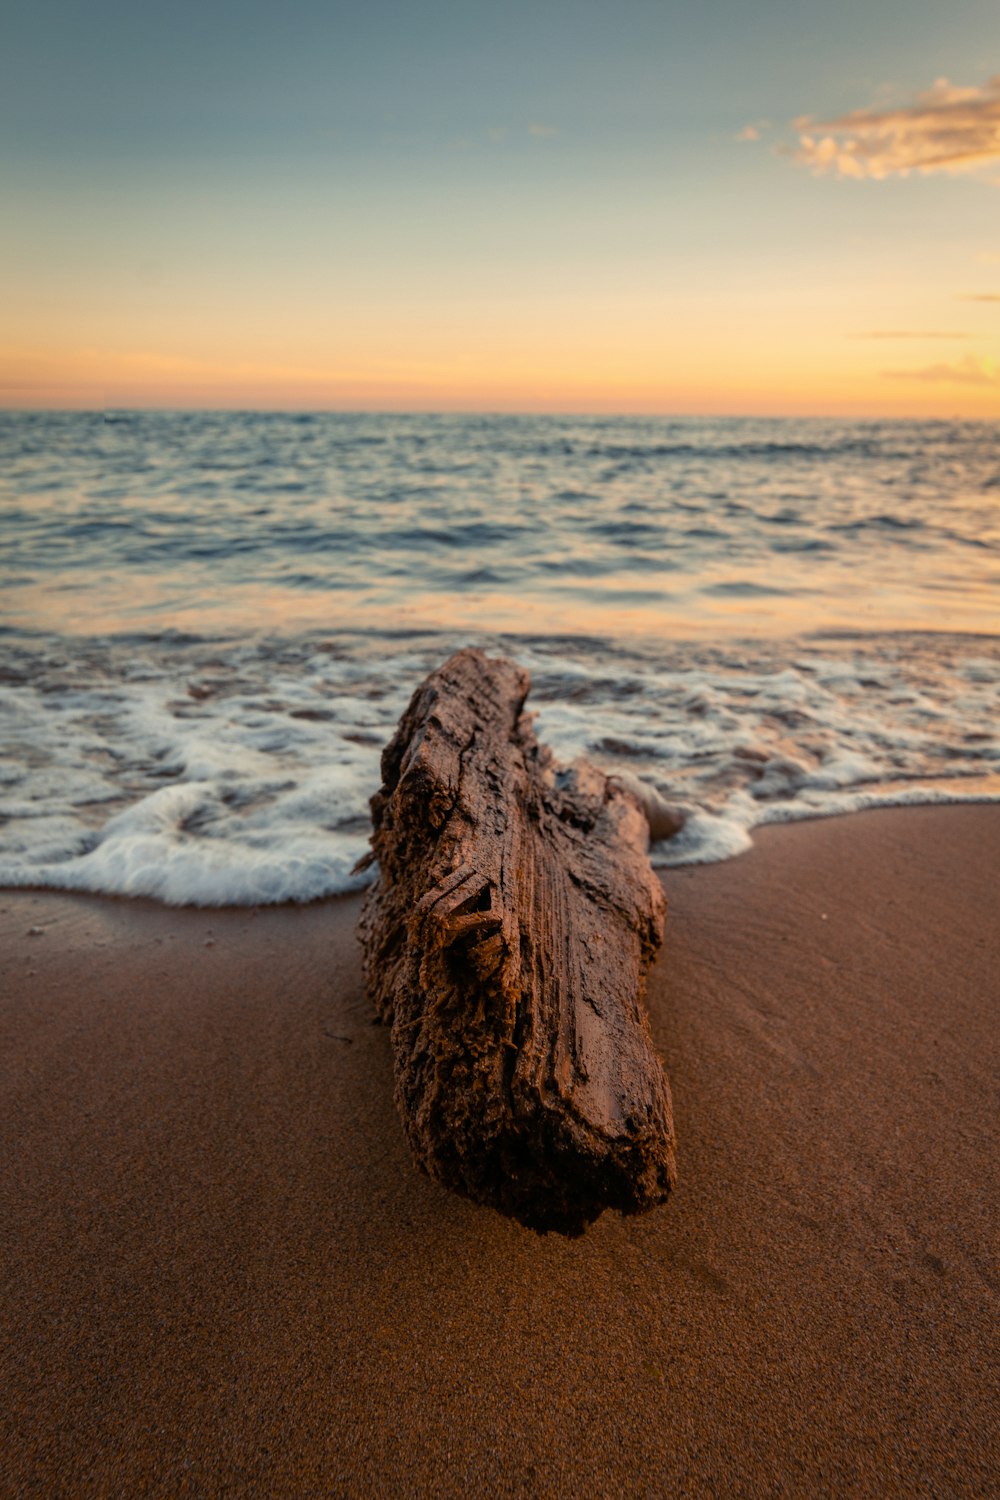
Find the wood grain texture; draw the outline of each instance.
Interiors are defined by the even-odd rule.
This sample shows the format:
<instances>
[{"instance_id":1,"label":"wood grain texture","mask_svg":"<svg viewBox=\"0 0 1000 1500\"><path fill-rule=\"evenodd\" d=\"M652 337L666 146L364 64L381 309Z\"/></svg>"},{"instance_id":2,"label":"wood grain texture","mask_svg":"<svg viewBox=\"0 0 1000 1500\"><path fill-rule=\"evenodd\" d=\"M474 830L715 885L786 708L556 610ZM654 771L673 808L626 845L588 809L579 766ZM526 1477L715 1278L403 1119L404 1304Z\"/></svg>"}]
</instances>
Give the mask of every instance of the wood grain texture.
<instances>
[{"instance_id":1,"label":"wood grain texture","mask_svg":"<svg viewBox=\"0 0 1000 1500\"><path fill-rule=\"evenodd\" d=\"M418 688L382 758L383 787L373 800L372 848L380 873L366 900L361 925L368 988L378 1015L392 1026L396 1101L416 1162L442 1184L538 1229L577 1234L606 1207L638 1213L665 1199L676 1176L670 1094L641 1003L645 974L662 940L666 901L647 860L648 824L633 792L585 763L561 770L537 741L523 709L531 679L514 663L467 649L453 656Z\"/></svg>"}]
</instances>

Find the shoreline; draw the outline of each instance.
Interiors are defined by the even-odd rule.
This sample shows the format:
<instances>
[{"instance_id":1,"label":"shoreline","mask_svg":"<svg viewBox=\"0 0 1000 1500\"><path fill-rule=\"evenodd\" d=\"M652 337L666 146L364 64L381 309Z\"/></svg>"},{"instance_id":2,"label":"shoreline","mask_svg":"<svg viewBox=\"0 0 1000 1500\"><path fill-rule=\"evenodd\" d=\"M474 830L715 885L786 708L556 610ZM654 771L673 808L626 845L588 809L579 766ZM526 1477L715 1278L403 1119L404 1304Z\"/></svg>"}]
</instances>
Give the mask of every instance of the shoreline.
<instances>
[{"instance_id":1,"label":"shoreline","mask_svg":"<svg viewBox=\"0 0 1000 1500\"><path fill-rule=\"evenodd\" d=\"M449 1195L413 1170L393 1106L389 1035L369 1018L354 934L359 896L267 908L172 908L145 899L0 890L3 1136L0 1222L8 1297L0 1314L8 1409L0 1418L0 1489L71 1496L136 1493L545 1494L988 1494L1000 1463L999 1292L989 1258L1000 1239L997 1118L1000 807L972 803L885 809L764 827L739 859L658 871L670 903L665 946L650 979L646 1005L674 1093L681 1185L667 1206L637 1220L605 1214L579 1242L542 1237Z\"/></svg>"},{"instance_id":2,"label":"shoreline","mask_svg":"<svg viewBox=\"0 0 1000 1500\"><path fill-rule=\"evenodd\" d=\"M122 641L11 648L0 686L0 705L10 722L7 820L0 832L0 887L85 890L182 903L252 904L314 899L358 886L350 872L367 850L371 796L381 782L380 759L421 677L442 663L443 640L364 650L333 635L325 641L300 637L224 650L169 641L127 648ZM1000 653L953 635L929 638L742 649L673 647L651 654L619 644L541 642L514 653L535 679L528 709L558 763L592 759L608 773L643 778L686 818L676 838L653 849L656 866L716 860L746 849L752 830L773 819L838 815L877 805L932 805L1000 797L996 715L1000 677Z\"/></svg>"}]
</instances>

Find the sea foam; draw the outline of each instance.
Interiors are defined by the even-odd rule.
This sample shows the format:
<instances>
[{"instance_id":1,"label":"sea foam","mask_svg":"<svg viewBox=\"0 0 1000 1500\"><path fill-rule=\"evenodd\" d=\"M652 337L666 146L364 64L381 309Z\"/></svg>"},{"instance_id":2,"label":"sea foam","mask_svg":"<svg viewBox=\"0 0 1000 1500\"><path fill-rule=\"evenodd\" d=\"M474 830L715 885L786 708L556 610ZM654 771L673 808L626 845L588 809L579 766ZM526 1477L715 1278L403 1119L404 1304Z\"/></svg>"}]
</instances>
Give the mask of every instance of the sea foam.
<instances>
[{"instance_id":1,"label":"sea foam","mask_svg":"<svg viewBox=\"0 0 1000 1500\"><path fill-rule=\"evenodd\" d=\"M340 634L236 641L8 638L0 704L0 884L147 896L170 904L245 905L308 900L358 888L370 876L351 873L368 844L368 800L379 784L379 755L421 677L458 645L476 643L515 657L532 671L537 732L565 762L581 756L643 778L685 818L679 835L652 848L654 864L670 865L726 859L745 851L759 825L886 805L1000 799L1000 643L988 638L925 635L700 646L498 636Z\"/></svg>"}]
</instances>

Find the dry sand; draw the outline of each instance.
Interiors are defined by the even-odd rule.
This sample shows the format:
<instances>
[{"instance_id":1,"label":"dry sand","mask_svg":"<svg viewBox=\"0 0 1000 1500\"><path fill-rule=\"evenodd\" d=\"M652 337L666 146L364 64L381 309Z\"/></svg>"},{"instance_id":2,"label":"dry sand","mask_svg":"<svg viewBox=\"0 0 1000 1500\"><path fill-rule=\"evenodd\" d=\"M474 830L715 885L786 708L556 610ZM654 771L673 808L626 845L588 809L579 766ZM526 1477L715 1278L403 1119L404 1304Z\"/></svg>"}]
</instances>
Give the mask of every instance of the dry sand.
<instances>
[{"instance_id":1,"label":"dry sand","mask_svg":"<svg viewBox=\"0 0 1000 1500\"><path fill-rule=\"evenodd\" d=\"M668 873L668 943L650 984L649 1011L674 1087L682 1185L668 1206L636 1221L606 1215L579 1241L542 1238L448 1195L412 1169L392 1104L388 1035L370 1024L354 937L356 899L272 911L176 912L137 902L1 892L3 1073L0 1227L3 1267L0 1490L12 1496L641 1495L995 1495L999 1493L997 1056L998 1052L1000 808L967 807L884 812L763 832L753 853L726 865Z\"/></svg>"}]
</instances>

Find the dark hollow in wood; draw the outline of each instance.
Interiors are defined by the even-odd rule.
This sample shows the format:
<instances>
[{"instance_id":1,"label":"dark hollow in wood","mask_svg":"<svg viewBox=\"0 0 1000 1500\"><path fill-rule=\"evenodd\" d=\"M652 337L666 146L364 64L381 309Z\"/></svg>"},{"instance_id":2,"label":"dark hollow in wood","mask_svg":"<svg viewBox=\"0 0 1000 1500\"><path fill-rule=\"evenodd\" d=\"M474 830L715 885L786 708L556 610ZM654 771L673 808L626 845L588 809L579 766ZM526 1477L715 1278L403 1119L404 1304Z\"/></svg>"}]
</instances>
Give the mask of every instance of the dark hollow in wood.
<instances>
[{"instance_id":1,"label":"dark hollow in wood","mask_svg":"<svg viewBox=\"0 0 1000 1500\"><path fill-rule=\"evenodd\" d=\"M531 679L513 662L465 649L452 657L420 685L382 757L383 788L372 800L373 848L380 873L366 900L361 926L368 990L380 1018L392 1025L396 1101L416 1162L443 1185L539 1229L578 1234L606 1207L640 1213L665 1199L676 1176L670 1094L641 1003L646 973L662 939L666 902L647 859L648 826L634 793L585 763L561 770L537 741L523 709Z\"/></svg>"}]
</instances>

